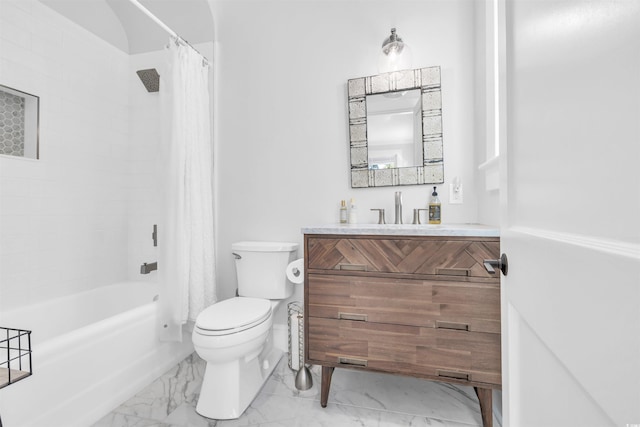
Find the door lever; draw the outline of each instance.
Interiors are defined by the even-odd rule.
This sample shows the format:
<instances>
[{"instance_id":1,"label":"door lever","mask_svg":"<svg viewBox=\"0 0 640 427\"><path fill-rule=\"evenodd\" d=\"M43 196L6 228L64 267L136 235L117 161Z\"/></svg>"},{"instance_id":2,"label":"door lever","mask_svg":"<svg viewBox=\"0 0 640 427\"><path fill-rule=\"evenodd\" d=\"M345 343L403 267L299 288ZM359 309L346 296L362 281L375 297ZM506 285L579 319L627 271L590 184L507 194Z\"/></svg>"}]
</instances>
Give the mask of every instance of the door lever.
<instances>
[{"instance_id":1,"label":"door lever","mask_svg":"<svg viewBox=\"0 0 640 427\"><path fill-rule=\"evenodd\" d=\"M508 270L508 260L507 255L503 253L499 259L495 259L485 260L483 262L485 269L491 274L495 274L495 267L499 268L506 277Z\"/></svg>"}]
</instances>

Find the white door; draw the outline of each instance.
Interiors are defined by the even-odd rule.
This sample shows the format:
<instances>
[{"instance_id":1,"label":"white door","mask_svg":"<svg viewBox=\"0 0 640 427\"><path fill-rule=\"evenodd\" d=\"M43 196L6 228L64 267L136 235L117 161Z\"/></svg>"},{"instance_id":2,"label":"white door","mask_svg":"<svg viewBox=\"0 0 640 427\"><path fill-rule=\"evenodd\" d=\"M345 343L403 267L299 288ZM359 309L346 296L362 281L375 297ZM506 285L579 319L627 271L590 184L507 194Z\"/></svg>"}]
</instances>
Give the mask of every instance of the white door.
<instances>
[{"instance_id":1,"label":"white door","mask_svg":"<svg viewBox=\"0 0 640 427\"><path fill-rule=\"evenodd\" d=\"M506 102L501 109L501 215L502 250L509 256L509 273L503 280L503 419L508 427L536 426L625 426L640 423L640 0L506 0L503 19L506 46L501 53L506 62Z\"/></svg>"}]
</instances>

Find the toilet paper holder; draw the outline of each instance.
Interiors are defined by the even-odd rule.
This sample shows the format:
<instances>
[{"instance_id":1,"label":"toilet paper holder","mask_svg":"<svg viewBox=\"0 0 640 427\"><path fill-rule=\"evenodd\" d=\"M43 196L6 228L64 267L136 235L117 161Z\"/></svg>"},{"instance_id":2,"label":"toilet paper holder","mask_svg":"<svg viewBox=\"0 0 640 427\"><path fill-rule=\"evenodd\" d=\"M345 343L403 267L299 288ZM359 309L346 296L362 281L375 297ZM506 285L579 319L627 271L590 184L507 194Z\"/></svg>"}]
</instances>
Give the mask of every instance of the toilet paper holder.
<instances>
[{"instance_id":1,"label":"toilet paper holder","mask_svg":"<svg viewBox=\"0 0 640 427\"><path fill-rule=\"evenodd\" d=\"M304 259L300 258L291 262L287 265L286 272L287 279L294 284L304 284Z\"/></svg>"}]
</instances>

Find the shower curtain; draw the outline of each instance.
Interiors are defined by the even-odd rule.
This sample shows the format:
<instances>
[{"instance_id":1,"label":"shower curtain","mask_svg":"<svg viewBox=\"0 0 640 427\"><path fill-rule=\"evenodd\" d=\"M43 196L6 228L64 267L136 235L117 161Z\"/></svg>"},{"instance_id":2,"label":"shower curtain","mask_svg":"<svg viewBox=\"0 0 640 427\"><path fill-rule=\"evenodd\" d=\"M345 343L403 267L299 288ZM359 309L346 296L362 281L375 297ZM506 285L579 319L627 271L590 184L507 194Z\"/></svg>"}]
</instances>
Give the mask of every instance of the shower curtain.
<instances>
[{"instance_id":1,"label":"shower curtain","mask_svg":"<svg viewBox=\"0 0 640 427\"><path fill-rule=\"evenodd\" d=\"M195 319L200 312L216 300L214 277L213 190L213 159L209 86L209 66L200 54L181 40L172 38L167 48L168 64L160 85L162 109L163 135L159 176L162 210L158 236L159 256L158 273L160 284L160 336L162 340L173 341L182 339L182 325Z\"/></svg>"}]
</instances>

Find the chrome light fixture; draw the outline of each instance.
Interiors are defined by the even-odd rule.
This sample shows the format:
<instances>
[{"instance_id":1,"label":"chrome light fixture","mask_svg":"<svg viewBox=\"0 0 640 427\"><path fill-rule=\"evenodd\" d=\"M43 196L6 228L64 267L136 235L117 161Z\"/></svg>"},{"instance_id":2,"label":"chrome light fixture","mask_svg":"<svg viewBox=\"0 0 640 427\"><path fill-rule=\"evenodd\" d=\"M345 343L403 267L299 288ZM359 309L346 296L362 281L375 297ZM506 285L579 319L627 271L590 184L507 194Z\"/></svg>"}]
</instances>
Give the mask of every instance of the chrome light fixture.
<instances>
[{"instance_id":1,"label":"chrome light fixture","mask_svg":"<svg viewBox=\"0 0 640 427\"><path fill-rule=\"evenodd\" d=\"M409 47L396 33L396 28L392 28L390 36L383 41L381 53L379 59L379 72L381 73L392 72L411 68L411 51Z\"/></svg>"}]
</instances>

